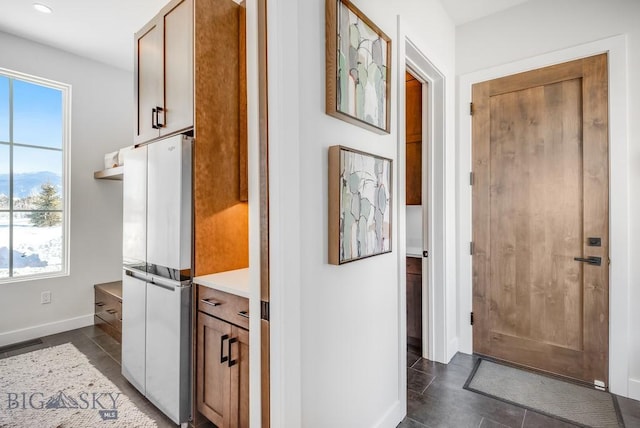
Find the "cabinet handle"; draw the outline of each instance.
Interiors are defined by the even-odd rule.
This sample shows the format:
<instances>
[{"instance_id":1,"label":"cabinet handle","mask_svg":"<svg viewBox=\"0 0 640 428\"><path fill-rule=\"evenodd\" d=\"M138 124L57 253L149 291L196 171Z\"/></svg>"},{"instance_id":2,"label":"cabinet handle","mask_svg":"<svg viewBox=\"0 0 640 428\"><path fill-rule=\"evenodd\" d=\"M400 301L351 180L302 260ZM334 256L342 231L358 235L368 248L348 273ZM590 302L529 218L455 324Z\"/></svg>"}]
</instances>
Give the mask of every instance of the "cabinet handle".
<instances>
[{"instance_id":1,"label":"cabinet handle","mask_svg":"<svg viewBox=\"0 0 640 428\"><path fill-rule=\"evenodd\" d=\"M107 309L106 312L112 315L116 314L117 312L117 310L111 309Z\"/></svg>"},{"instance_id":2,"label":"cabinet handle","mask_svg":"<svg viewBox=\"0 0 640 428\"><path fill-rule=\"evenodd\" d=\"M201 299L202 304L203 303L214 307L222 305L221 304L221 302L216 301L212 299Z\"/></svg>"},{"instance_id":3,"label":"cabinet handle","mask_svg":"<svg viewBox=\"0 0 640 428\"><path fill-rule=\"evenodd\" d=\"M96 301L95 306L101 307L105 305L105 303L103 302L97 302Z\"/></svg>"},{"instance_id":4,"label":"cabinet handle","mask_svg":"<svg viewBox=\"0 0 640 428\"><path fill-rule=\"evenodd\" d=\"M224 341L230 338L229 337L227 334L221 336L220 347L220 362L221 364L228 361L228 356L223 356L224 346ZM229 351L230 349L230 344L229 346Z\"/></svg>"},{"instance_id":5,"label":"cabinet handle","mask_svg":"<svg viewBox=\"0 0 640 428\"><path fill-rule=\"evenodd\" d=\"M236 338L230 338L228 342L228 358L229 356L228 363L228 367L230 367L234 366L237 362L237 360L233 360L231 359L232 353L232 344L238 342L238 339Z\"/></svg>"},{"instance_id":6,"label":"cabinet handle","mask_svg":"<svg viewBox=\"0 0 640 428\"><path fill-rule=\"evenodd\" d=\"M157 108L156 106L156 126L157 128L161 128L165 126L165 124L159 122L159 113L163 113L163 121L164 119L164 110L162 107L158 106Z\"/></svg>"},{"instance_id":7,"label":"cabinet handle","mask_svg":"<svg viewBox=\"0 0 640 428\"><path fill-rule=\"evenodd\" d=\"M154 108L152 110L152 128L154 129L158 129L157 122L157 110L158 109Z\"/></svg>"},{"instance_id":8,"label":"cabinet handle","mask_svg":"<svg viewBox=\"0 0 640 428\"><path fill-rule=\"evenodd\" d=\"M238 315L245 318L249 319L249 315L248 311L241 311L236 314Z\"/></svg>"}]
</instances>

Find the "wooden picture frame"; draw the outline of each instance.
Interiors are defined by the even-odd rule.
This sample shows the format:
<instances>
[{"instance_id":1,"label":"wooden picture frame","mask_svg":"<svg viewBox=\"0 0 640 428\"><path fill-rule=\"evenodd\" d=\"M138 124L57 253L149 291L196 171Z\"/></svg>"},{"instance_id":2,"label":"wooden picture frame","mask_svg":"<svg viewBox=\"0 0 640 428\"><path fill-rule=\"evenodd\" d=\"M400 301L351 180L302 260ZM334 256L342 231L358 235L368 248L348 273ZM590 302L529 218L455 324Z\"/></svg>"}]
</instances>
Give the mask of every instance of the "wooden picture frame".
<instances>
[{"instance_id":1,"label":"wooden picture frame","mask_svg":"<svg viewBox=\"0 0 640 428\"><path fill-rule=\"evenodd\" d=\"M380 134L390 133L391 55L391 39L356 7L348 0L326 0L325 8L326 16L326 113L332 116Z\"/></svg>"},{"instance_id":2,"label":"wooden picture frame","mask_svg":"<svg viewBox=\"0 0 640 428\"><path fill-rule=\"evenodd\" d=\"M392 251L392 174L393 160L357 150L337 145L329 148L329 202L329 253L328 260L330 264L338 265Z\"/></svg>"}]
</instances>

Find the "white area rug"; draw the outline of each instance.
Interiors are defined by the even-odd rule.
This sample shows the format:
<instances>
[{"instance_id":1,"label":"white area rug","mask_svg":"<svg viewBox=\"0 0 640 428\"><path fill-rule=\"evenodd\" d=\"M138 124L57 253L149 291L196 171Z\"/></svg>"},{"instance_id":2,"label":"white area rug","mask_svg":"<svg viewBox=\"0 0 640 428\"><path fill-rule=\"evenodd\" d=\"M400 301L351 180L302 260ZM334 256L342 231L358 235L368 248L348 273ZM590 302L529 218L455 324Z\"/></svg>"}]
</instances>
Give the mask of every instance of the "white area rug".
<instances>
[{"instance_id":1,"label":"white area rug","mask_svg":"<svg viewBox=\"0 0 640 428\"><path fill-rule=\"evenodd\" d=\"M110 381L91 364L86 356L71 344L65 344L0 360L0 427L77 428L104 427L157 427L156 423L141 411Z\"/></svg>"}]
</instances>

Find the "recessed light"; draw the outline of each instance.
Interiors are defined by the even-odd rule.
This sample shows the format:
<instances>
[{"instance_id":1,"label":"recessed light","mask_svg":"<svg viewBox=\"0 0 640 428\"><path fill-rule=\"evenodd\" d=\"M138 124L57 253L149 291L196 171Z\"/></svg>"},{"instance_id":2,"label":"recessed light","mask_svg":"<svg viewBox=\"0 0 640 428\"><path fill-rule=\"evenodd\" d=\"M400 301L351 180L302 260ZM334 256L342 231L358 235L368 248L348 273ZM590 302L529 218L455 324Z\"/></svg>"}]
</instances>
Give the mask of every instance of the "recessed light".
<instances>
[{"instance_id":1,"label":"recessed light","mask_svg":"<svg viewBox=\"0 0 640 428\"><path fill-rule=\"evenodd\" d=\"M33 5L34 9L42 13L48 14L52 13L52 9L49 7L43 4L38 3L34 3Z\"/></svg>"}]
</instances>

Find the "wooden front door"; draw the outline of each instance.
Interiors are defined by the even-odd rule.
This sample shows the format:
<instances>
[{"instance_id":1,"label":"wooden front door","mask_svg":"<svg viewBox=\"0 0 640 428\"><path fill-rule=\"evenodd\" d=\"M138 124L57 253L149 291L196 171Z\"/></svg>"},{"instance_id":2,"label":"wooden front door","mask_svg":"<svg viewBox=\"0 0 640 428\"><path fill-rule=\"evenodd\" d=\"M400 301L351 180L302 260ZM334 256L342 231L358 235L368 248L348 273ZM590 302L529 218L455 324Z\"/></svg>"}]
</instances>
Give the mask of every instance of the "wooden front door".
<instances>
[{"instance_id":1,"label":"wooden front door","mask_svg":"<svg viewBox=\"0 0 640 428\"><path fill-rule=\"evenodd\" d=\"M474 352L521 365L587 382L608 385L609 276L608 203L608 98L607 55L591 57L473 85L473 272Z\"/></svg>"}]
</instances>

